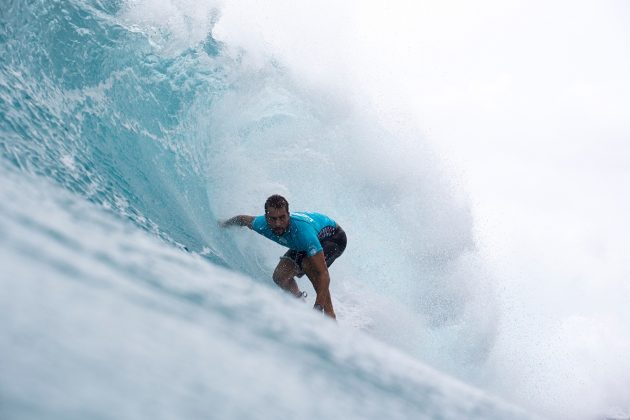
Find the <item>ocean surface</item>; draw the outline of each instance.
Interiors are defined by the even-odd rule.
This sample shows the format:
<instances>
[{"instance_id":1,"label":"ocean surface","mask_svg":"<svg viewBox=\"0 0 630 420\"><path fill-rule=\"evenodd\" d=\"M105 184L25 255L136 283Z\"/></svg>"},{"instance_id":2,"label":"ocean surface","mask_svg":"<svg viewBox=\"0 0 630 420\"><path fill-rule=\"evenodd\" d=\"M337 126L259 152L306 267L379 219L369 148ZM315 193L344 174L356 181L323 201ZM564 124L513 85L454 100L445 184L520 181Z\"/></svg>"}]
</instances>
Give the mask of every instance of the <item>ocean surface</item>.
<instances>
[{"instance_id":1,"label":"ocean surface","mask_svg":"<svg viewBox=\"0 0 630 420\"><path fill-rule=\"evenodd\" d=\"M5 0L0 10L0 419L412 419L522 419L557 415L569 407L538 410L537 395L514 397L489 363L500 323L492 279L477 252L469 203L455 189L428 144L383 127L371 112L304 82L274 57L264 57L214 38L213 29L221 17L221 7L209 3L81 0L29 1ZM245 229L219 230L217 221L238 214L260 214L267 195L285 194L294 210L321 211L336 219L349 234L348 250L331 269L333 301L339 318L337 324L311 311L314 293L306 277L298 285L310 294L305 302L293 300L276 288L270 278L282 248Z\"/></svg>"}]
</instances>

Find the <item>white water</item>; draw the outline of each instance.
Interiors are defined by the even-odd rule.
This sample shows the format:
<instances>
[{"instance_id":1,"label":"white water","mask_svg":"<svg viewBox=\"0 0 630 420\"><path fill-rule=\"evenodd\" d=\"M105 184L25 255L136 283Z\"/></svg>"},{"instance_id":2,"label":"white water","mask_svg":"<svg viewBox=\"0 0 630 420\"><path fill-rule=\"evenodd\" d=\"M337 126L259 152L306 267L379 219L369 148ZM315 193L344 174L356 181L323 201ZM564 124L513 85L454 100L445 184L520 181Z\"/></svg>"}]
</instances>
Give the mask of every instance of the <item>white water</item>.
<instances>
[{"instance_id":1,"label":"white water","mask_svg":"<svg viewBox=\"0 0 630 420\"><path fill-rule=\"evenodd\" d=\"M17 176L3 167L0 250L3 273L1 301L3 332L0 338L1 418L210 418L314 418L329 417L352 418L527 418L524 413L450 379L407 356L349 328L336 325L298 303L247 278L213 266L201 258L178 250L60 189L41 180Z\"/></svg>"},{"instance_id":2,"label":"white water","mask_svg":"<svg viewBox=\"0 0 630 420\"><path fill-rule=\"evenodd\" d=\"M30 418L54 413L60 417L94 415L131 418L149 416L203 417L214 410L219 418L246 416L273 401L268 418L329 416L354 417L398 416L506 418L502 403L480 403L478 390L466 390L416 363L428 364L537 413L557 418L591 418L627 413L630 376L627 250L625 243L628 177L624 102L611 87L627 90L627 60L611 58L623 43L607 9L594 15L587 4L576 9L583 23L597 15L595 28L610 27L587 51L592 54L603 44L613 46L599 58L614 69L616 84L603 83L597 65L576 86L591 86L577 93L600 99L576 112L561 91L555 91L556 104L545 107L546 93L574 63L571 53L548 74L536 62L544 59L533 46L511 54L509 65L493 62L526 28L509 29L517 16L539 16L523 5L500 6L489 1L476 8L457 3L458 14L429 3L413 6L304 5L227 2L216 11L211 3L175 1L133 1L112 19L140 37L129 44L129 65L97 85L63 92L53 111L85 147L76 149L55 132L57 125L34 120L30 132L52 149L31 161L31 138L3 127L6 139L20 138L24 145L2 144L21 168L46 176L133 221L252 278L230 274L166 246L39 181L8 176L4 190L3 267L6 329L3 397L10 411ZM219 232L214 221L236 213L256 213L267 195L278 192L287 195L294 209L324 211L337 219L351 235L347 254L332 268L333 292L342 330L328 327L266 286L281 249L248 232ZM97 112L113 145L103 144L83 122ZM218 57L196 56L209 31L223 44ZM325 392L327 382L348 400L327 400L319 412L312 397ZM342 367L350 360L383 366L384 372L362 369L349 375ZM280 376L296 393L279 396L269 391ZM126 93L138 84L140 101L126 109ZM288 341L295 364L286 372L283 352ZM352 327L408 355L384 348L347 327ZM603 153L591 139L602 133L604 147L614 147L615 153ZM173 121L168 93L183 104ZM565 28L559 7L546 10L558 19L558 32ZM76 120L72 117L74 104L89 103ZM80 397L69 401L56 392L57 387ZM250 392L242 406L236 402L243 386ZM88 291L84 283L99 284L108 292ZM540 79L525 78L528 61ZM542 33L533 45L522 39L520 46L545 45ZM507 38L484 49L497 36L491 27ZM124 407L120 417L107 411L113 405ZM320 351L333 356L311 364ZM363 358L358 348L382 354ZM5 81L7 97L19 97ZM156 382L170 387L165 394L155 386ZM92 155L110 158L102 166ZM163 79L174 90L163 94ZM570 120L576 129L560 131ZM400 373L399 365L419 374ZM302 379L315 370L313 383ZM616 162L613 172L601 169ZM560 118L542 118L559 111Z\"/></svg>"}]
</instances>

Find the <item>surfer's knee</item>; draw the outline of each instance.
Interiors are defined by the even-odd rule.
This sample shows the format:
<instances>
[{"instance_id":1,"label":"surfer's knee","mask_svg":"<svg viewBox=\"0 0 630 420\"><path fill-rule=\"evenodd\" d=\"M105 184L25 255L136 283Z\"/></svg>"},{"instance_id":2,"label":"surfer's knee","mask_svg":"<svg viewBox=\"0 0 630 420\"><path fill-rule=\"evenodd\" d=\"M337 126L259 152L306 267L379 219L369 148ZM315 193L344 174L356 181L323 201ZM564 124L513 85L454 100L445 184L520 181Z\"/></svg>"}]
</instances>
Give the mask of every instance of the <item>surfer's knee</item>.
<instances>
[{"instance_id":1,"label":"surfer's knee","mask_svg":"<svg viewBox=\"0 0 630 420\"><path fill-rule=\"evenodd\" d=\"M294 262L285 258L281 258L273 273L272 278L275 283L281 287L285 286L287 283L297 275L296 267Z\"/></svg>"},{"instance_id":2,"label":"surfer's knee","mask_svg":"<svg viewBox=\"0 0 630 420\"><path fill-rule=\"evenodd\" d=\"M274 272L272 276L274 283L281 287L285 287L288 281L293 277L292 273L287 270L280 267L280 265L279 265Z\"/></svg>"},{"instance_id":3,"label":"surfer's knee","mask_svg":"<svg viewBox=\"0 0 630 420\"><path fill-rule=\"evenodd\" d=\"M274 283L281 287L282 287L283 283L284 283L283 276L282 276L275 270L272 276Z\"/></svg>"}]
</instances>

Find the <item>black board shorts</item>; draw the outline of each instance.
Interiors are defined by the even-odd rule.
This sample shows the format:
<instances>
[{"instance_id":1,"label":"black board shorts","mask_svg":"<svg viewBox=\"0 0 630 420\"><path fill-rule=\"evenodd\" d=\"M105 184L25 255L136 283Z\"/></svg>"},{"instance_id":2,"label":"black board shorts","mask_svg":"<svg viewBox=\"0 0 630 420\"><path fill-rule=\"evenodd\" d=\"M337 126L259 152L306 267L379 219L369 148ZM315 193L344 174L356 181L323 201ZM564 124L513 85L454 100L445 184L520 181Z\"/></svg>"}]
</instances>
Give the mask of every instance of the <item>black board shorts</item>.
<instances>
[{"instance_id":1,"label":"black board shorts","mask_svg":"<svg viewBox=\"0 0 630 420\"><path fill-rule=\"evenodd\" d=\"M322 246L327 267L329 267L345 250L347 242L347 238L345 233L341 227L337 226L330 234L320 238L320 243ZM305 251L298 251L290 249L279 259L286 259L292 261L296 266L298 270L297 276L301 278L305 274L302 267L303 258L307 255Z\"/></svg>"}]
</instances>

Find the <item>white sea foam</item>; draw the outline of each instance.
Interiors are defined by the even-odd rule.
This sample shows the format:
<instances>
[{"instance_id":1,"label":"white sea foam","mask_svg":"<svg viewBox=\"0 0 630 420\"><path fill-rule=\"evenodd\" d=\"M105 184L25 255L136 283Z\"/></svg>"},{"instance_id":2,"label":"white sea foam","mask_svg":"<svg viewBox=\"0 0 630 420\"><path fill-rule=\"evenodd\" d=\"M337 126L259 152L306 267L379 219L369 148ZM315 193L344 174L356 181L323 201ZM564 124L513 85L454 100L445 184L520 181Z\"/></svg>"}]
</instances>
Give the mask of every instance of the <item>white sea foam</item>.
<instances>
[{"instance_id":1,"label":"white sea foam","mask_svg":"<svg viewBox=\"0 0 630 420\"><path fill-rule=\"evenodd\" d=\"M53 6L41 11L40 48L21 50L15 45L33 45L31 30L11 35L11 60L2 63L1 104L15 104L0 115L0 152L22 170L42 175L175 245L186 247L251 278L224 274L239 285L224 298L239 300L240 287L256 289L247 305L234 304L225 317L238 320L222 330L217 319L202 316L188 329L162 313L158 316L173 331L183 328L184 342L236 364L230 353L246 358L228 336L239 330L250 305L269 305L269 311L281 313L287 304L264 287L282 249L247 231L227 232L216 229L216 219L239 213L258 213L267 194L285 193L295 210L319 210L334 216L350 235L348 251L332 268L334 300L342 325L351 325L415 358L535 411L561 418L591 418L615 408L618 413L627 408L629 338L627 229L628 199L614 185L628 183L626 137L629 132L623 98L630 70L623 54L615 59L625 33L611 16L613 6L593 9L582 3L569 7L586 27L606 28L593 39L577 25L562 22L562 8L529 9L517 3L396 4L385 10L375 4L289 3L154 1L128 1L113 21L132 32L106 31L73 13L57 16ZM11 283L11 306L6 306L14 346L21 325L44 342L59 343L44 327L47 313L63 305L79 318L94 305L96 316L87 323L104 323L108 332L124 326L118 317L107 325L107 308L122 308L133 317L129 331L139 338L130 348L112 331L122 350L110 353L132 364L146 356L146 343L165 347L165 329L152 336L142 328L157 324L154 316L123 301L131 289L151 290L149 303L194 317L191 302L172 308L173 295L195 302L218 293L198 277L213 277L224 288L223 276L199 262L185 275L178 269L192 263L175 250L135 247L125 236L146 243L133 228L110 239L92 224L82 225L83 212L45 206L30 213L47 188L7 187L5 203L24 189L23 208L5 205L11 216L3 232L6 278L27 278L29 282ZM189 408L205 411L194 389L186 380L224 396L211 375L196 376L186 364L184 378L166 412L181 415ZM269 379L278 375L279 360L264 350L260 358L246 361L245 368L263 370L261 382L242 369L231 384L255 383L250 406L268 397ZM296 367L285 379L300 390L276 401L274 414L314 415ZM16 364L16 375L27 373L25 381L10 387L16 408L26 386L59 371L28 367L27 356L43 361L48 353L37 346ZM79 343L70 332L71 356L55 353L65 364L81 363L97 371L113 360L101 353L102 364L86 362L88 351L104 342L97 333ZM175 373L181 353L199 360L181 346L144 364L158 379ZM53 273L42 288L51 298L35 301L47 311L19 312L19 303L49 270ZM108 281L121 275L124 285L110 294L55 286L71 279L112 286ZM559 46L571 45L574 36L587 51L556 57ZM103 407L87 387L80 395L87 407ZM225 335L213 343L199 331L208 325ZM90 381L73 370L72 392ZM531 40L526 21L546 29ZM142 399L152 401L153 388L143 383ZM302 363L312 355L302 348L294 351ZM263 321L276 325L276 317L261 309ZM104 378L117 383L134 369ZM58 314L53 321L85 328ZM442 401L442 407L461 407L459 399ZM42 405L42 414L56 406L52 397ZM129 417L144 409L128 401ZM564 83L576 67L589 70ZM584 67L579 55L601 60ZM242 413L225 404L223 415ZM75 293L91 304L73 303ZM70 12L85 4L68 1ZM106 394L120 404L123 395ZM572 36L556 36L560 27ZM370 405L366 414L381 413ZM601 75L609 67L610 81ZM303 337L297 328L289 336Z\"/></svg>"}]
</instances>

